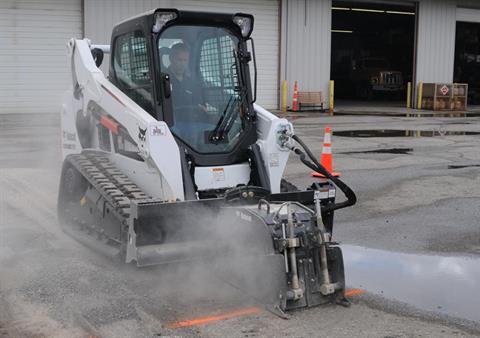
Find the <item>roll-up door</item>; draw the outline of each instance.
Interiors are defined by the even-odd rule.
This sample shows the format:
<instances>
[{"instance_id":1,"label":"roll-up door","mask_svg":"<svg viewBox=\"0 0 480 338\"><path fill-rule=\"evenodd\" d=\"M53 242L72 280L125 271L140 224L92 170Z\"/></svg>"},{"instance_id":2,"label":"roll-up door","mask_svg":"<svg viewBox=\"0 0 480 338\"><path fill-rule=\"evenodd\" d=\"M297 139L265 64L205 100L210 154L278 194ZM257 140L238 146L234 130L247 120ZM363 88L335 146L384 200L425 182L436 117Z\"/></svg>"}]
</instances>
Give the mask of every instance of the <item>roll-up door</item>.
<instances>
[{"instance_id":1,"label":"roll-up door","mask_svg":"<svg viewBox=\"0 0 480 338\"><path fill-rule=\"evenodd\" d=\"M56 113L60 111L61 99L70 79L69 71L67 67L66 44L69 38L82 36L82 8L80 0L1 0L0 6L0 113Z\"/></svg>"}]
</instances>

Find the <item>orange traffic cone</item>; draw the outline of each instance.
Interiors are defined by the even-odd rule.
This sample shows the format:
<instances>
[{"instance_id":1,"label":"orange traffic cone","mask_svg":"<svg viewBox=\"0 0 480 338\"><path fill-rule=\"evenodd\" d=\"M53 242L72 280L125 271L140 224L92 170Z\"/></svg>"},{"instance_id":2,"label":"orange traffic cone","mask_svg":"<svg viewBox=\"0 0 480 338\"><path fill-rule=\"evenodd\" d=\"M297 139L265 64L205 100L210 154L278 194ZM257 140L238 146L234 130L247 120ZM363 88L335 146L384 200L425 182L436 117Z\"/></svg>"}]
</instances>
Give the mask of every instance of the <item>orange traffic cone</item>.
<instances>
[{"instance_id":1,"label":"orange traffic cone","mask_svg":"<svg viewBox=\"0 0 480 338\"><path fill-rule=\"evenodd\" d=\"M298 112L298 85L297 80L295 80L294 87L293 97L292 102L292 111L296 112L297 110Z\"/></svg>"},{"instance_id":2,"label":"orange traffic cone","mask_svg":"<svg viewBox=\"0 0 480 338\"><path fill-rule=\"evenodd\" d=\"M326 169L331 175L335 177L339 177L341 174L333 171L333 161L331 143L331 131L330 127L326 127L325 131L323 149L322 148L321 160L320 162L322 166L326 168ZM312 172L310 176L316 177L320 177L325 178L325 176L321 174L316 172Z\"/></svg>"}]
</instances>

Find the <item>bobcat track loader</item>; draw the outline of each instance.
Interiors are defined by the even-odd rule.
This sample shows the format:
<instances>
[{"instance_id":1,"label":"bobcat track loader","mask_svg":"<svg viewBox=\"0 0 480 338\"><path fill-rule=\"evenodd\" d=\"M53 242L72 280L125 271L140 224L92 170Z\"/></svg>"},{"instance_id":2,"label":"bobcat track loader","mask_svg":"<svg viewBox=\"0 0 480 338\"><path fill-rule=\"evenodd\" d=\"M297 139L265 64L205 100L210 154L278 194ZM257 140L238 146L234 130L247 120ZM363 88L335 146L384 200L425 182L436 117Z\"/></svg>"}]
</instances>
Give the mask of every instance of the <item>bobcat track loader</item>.
<instances>
[{"instance_id":1,"label":"bobcat track loader","mask_svg":"<svg viewBox=\"0 0 480 338\"><path fill-rule=\"evenodd\" d=\"M301 308L344 299L345 283L341 250L332 239L334 211L354 204L357 198L351 189L324 169L294 132L292 124L285 119L279 118L256 104L256 68L254 46L251 36L254 20L252 15L191 12L172 9L156 9L119 23L113 31L110 45L94 45L87 39L71 39L67 45L73 84L64 97L62 116L62 137L63 163L58 200L59 219L65 231L90 247L139 266L159 264L178 264L195 259L226 260L225 266L237 273L239 285L248 285L251 293L282 310ZM291 151L311 169L325 175L327 179L316 181L304 191L281 179ZM108 78L100 69L105 53L110 55ZM336 186L347 196L345 202L335 203Z\"/></svg>"}]
</instances>

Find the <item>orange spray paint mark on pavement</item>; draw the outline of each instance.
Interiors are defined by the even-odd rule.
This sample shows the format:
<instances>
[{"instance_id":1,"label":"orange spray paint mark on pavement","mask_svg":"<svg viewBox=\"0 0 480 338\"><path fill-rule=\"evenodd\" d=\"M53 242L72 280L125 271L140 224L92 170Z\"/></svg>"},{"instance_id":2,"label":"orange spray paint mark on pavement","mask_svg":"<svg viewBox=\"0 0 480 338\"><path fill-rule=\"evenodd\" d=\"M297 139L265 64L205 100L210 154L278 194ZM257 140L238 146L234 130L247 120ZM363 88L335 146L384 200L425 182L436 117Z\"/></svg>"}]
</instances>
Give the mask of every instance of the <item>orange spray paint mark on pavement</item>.
<instances>
[{"instance_id":1,"label":"orange spray paint mark on pavement","mask_svg":"<svg viewBox=\"0 0 480 338\"><path fill-rule=\"evenodd\" d=\"M165 327L171 329L175 329L185 327L208 324L208 323L218 321L225 320L237 317L249 315L261 312L261 309L256 307L252 307L243 309L212 316L201 317L194 319L176 322L174 323L166 324ZM349 289L345 291L345 296L349 297L357 295L364 294L366 291L362 289Z\"/></svg>"},{"instance_id":2,"label":"orange spray paint mark on pavement","mask_svg":"<svg viewBox=\"0 0 480 338\"><path fill-rule=\"evenodd\" d=\"M229 319L232 318L258 313L262 310L256 307L252 307L239 310L226 313L213 316L202 317L190 320L181 321L169 324L165 326L170 329L174 329L183 327L187 327L206 324L211 322Z\"/></svg>"},{"instance_id":3,"label":"orange spray paint mark on pavement","mask_svg":"<svg viewBox=\"0 0 480 338\"><path fill-rule=\"evenodd\" d=\"M349 289L345 291L345 296L348 297L358 295L364 294L366 291L362 289Z\"/></svg>"}]
</instances>

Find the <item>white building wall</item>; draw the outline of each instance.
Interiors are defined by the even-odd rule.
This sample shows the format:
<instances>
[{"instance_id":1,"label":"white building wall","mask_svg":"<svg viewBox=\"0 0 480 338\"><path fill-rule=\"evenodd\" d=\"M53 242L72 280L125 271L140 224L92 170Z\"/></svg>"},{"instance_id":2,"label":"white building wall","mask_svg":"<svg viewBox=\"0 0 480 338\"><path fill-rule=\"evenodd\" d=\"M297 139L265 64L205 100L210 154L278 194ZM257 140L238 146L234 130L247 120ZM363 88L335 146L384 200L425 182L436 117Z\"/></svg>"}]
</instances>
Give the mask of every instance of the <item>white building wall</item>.
<instances>
[{"instance_id":1,"label":"white building wall","mask_svg":"<svg viewBox=\"0 0 480 338\"><path fill-rule=\"evenodd\" d=\"M288 86L288 103L291 107L294 81L298 79L299 91L322 91L328 100L328 85L330 78L331 40L331 0L282 0L282 7L282 43L281 66L281 80L287 80Z\"/></svg>"},{"instance_id":2,"label":"white building wall","mask_svg":"<svg viewBox=\"0 0 480 338\"><path fill-rule=\"evenodd\" d=\"M85 36L98 44L109 44L113 27L120 21L148 10L161 7L214 12L241 12L253 14L255 19L253 36L257 57L258 81L257 102L267 108L277 108L279 83L278 73L279 67L279 37L280 33L279 12L279 0L207 0L203 1L185 0L84 0ZM102 66L103 71L107 71L108 67Z\"/></svg>"},{"instance_id":3,"label":"white building wall","mask_svg":"<svg viewBox=\"0 0 480 338\"><path fill-rule=\"evenodd\" d=\"M113 25L127 17L155 7L173 7L214 11L241 11L253 13L256 18L254 36L256 43L259 66L259 102L270 108L278 108L281 80L286 79L289 85L288 101L290 105L294 81L298 79L301 90L322 90L328 99L328 81L330 77L331 33L331 0L281 0L281 25L278 0L207 0L203 1L185 0L83 0L84 11L83 26L81 0L0 0L0 39L2 43L0 54L0 112L48 112L57 111L62 93L70 78L66 65L65 44L68 38L82 36L82 25L86 36L96 43L109 43ZM416 81L431 82L451 82L453 77L456 20L477 21L477 12L468 9L480 9L480 0L419 0Z\"/></svg>"},{"instance_id":4,"label":"white building wall","mask_svg":"<svg viewBox=\"0 0 480 338\"><path fill-rule=\"evenodd\" d=\"M423 0L419 3L418 16L417 54L416 71L416 82L452 82L453 78L455 43L456 19L456 6L457 2L452 0Z\"/></svg>"}]
</instances>

